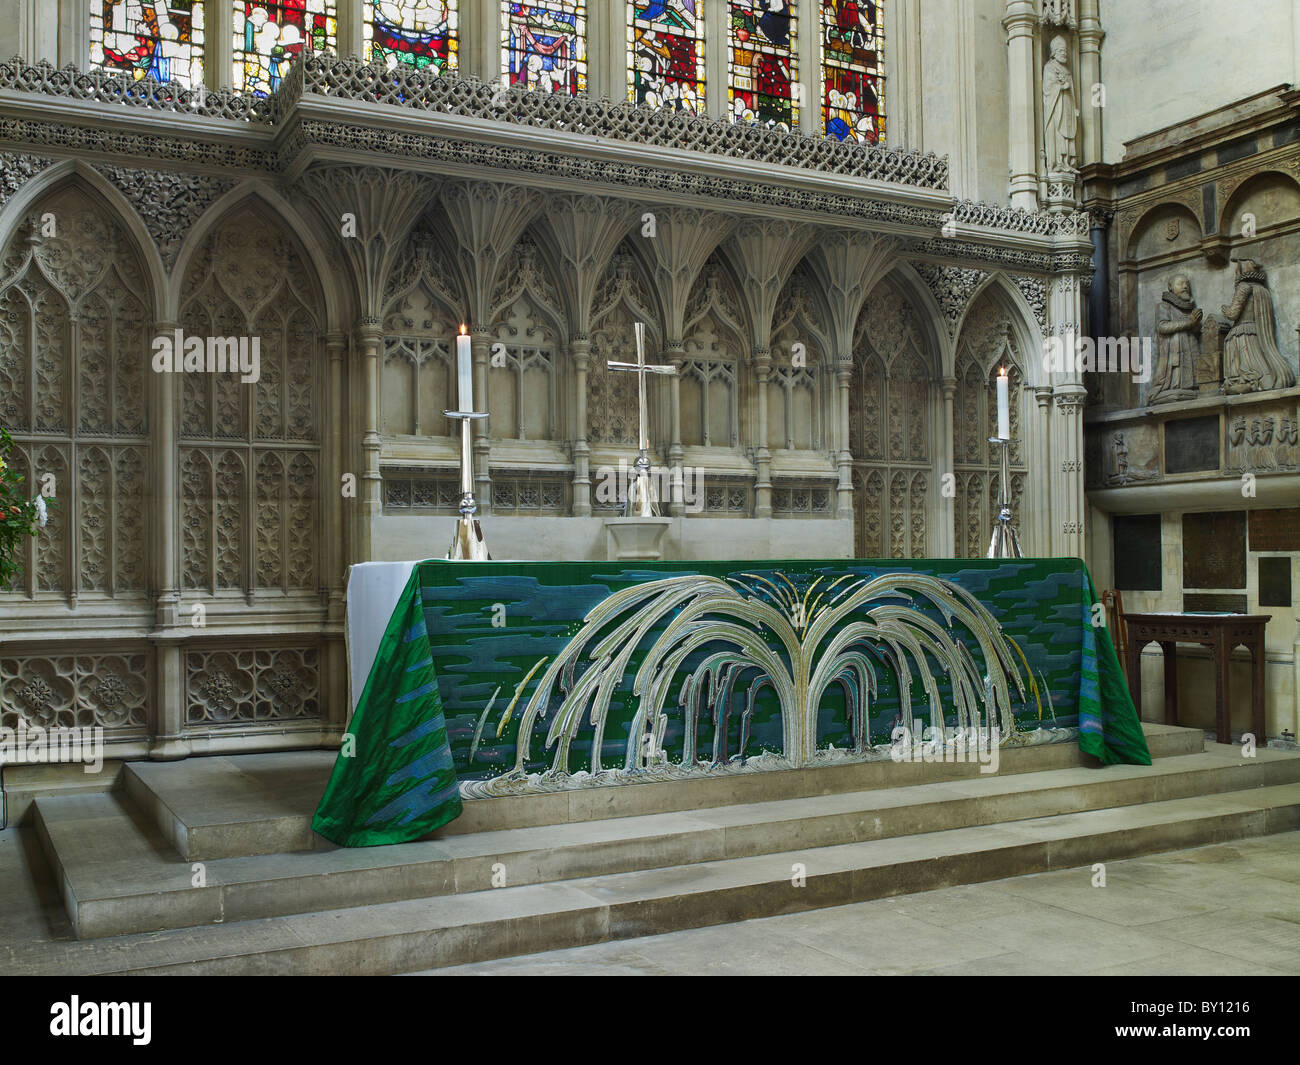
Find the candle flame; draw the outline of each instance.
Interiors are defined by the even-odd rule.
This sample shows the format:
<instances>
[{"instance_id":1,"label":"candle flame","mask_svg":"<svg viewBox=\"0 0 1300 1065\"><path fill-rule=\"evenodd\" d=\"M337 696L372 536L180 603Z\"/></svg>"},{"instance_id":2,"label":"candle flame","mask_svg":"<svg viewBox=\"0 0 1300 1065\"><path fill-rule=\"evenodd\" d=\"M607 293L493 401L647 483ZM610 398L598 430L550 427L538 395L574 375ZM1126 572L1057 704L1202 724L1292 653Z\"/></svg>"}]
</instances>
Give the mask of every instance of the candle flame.
<instances>
[{"instance_id":1,"label":"candle flame","mask_svg":"<svg viewBox=\"0 0 1300 1065\"><path fill-rule=\"evenodd\" d=\"M1000 367L999 374L1000 377L1007 377L1007 368L1004 366Z\"/></svg>"},{"instance_id":2,"label":"candle flame","mask_svg":"<svg viewBox=\"0 0 1300 1065\"><path fill-rule=\"evenodd\" d=\"M467 335L467 329L466 324L462 321L460 329L460 335Z\"/></svg>"}]
</instances>

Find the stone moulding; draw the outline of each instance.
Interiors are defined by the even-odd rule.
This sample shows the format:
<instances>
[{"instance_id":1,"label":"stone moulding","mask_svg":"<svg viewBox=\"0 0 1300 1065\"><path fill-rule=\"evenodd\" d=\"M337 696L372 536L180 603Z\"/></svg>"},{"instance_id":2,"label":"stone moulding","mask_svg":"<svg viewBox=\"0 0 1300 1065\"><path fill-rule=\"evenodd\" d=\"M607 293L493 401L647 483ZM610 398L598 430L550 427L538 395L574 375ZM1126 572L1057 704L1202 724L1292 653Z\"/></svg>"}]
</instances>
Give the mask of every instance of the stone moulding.
<instances>
[{"instance_id":1,"label":"stone moulding","mask_svg":"<svg viewBox=\"0 0 1300 1065\"><path fill-rule=\"evenodd\" d=\"M703 117L635 107L629 104L503 87L458 75L434 75L403 67L393 70L331 55L310 55L294 64L276 95L267 97L189 87L173 82L162 84L147 78L138 81L115 74L56 67L45 61L29 66L20 56L0 64L0 89L263 125L278 125L305 94L464 116L662 147L668 147L942 191L948 190L948 160L935 154L868 145Z\"/></svg>"},{"instance_id":2,"label":"stone moulding","mask_svg":"<svg viewBox=\"0 0 1300 1065\"><path fill-rule=\"evenodd\" d=\"M310 55L292 68L275 100L277 108L288 109L305 93L485 119L663 147L672 147L805 169L945 191L948 187L948 160L933 153L879 147L687 114L639 108L626 103L509 88L467 77L431 74L403 66L393 70L331 55Z\"/></svg>"}]
</instances>

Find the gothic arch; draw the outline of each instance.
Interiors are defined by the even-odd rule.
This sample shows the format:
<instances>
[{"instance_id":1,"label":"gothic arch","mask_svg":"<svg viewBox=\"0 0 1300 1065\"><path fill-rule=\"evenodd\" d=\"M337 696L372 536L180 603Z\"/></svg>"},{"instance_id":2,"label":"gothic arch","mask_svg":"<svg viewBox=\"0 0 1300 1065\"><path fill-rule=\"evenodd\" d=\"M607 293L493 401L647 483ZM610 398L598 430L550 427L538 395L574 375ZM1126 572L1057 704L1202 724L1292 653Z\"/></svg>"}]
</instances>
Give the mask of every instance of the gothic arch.
<instances>
[{"instance_id":1,"label":"gothic arch","mask_svg":"<svg viewBox=\"0 0 1300 1065\"><path fill-rule=\"evenodd\" d=\"M652 361L664 345L662 323L652 278L634 250L634 242L624 239L616 248L596 289L591 310L591 354L588 371L587 438L593 445L636 445L638 437L638 400L636 375L607 369L608 361L636 362L634 322L646 322L646 357ZM662 390L653 378L648 384L647 400L651 419L658 427L653 435L662 440L666 419L661 404Z\"/></svg>"},{"instance_id":2,"label":"gothic arch","mask_svg":"<svg viewBox=\"0 0 1300 1065\"><path fill-rule=\"evenodd\" d=\"M256 381L243 381L238 373L186 373L181 376L177 423L180 501L180 587L209 595L243 595L251 605L256 597L306 595L322 584L321 535L323 516L321 487L327 458L323 441L327 407L324 347L325 298L307 254L290 224L260 196L243 196L217 216L177 269L177 321L187 337L242 338L260 344L260 374Z\"/></svg>"},{"instance_id":3,"label":"gothic arch","mask_svg":"<svg viewBox=\"0 0 1300 1065\"><path fill-rule=\"evenodd\" d=\"M879 285L887 281L896 286L916 313L916 323L931 359L931 364L936 378L951 376L954 342L948 331L945 316L933 292L910 263L900 262L883 277L879 279L867 295L859 312L859 321L863 310L869 307Z\"/></svg>"},{"instance_id":4,"label":"gothic arch","mask_svg":"<svg viewBox=\"0 0 1300 1065\"><path fill-rule=\"evenodd\" d=\"M1032 309L1022 291L1003 273L996 271L983 280L977 287L955 331L955 341L960 339L971 313L985 296L996 300L1007 316L1015 349L1020 355L1020 366L1029 387L1047 386L1053 383L1043 369L1042 355L1045 337ZM954 360L958 351L954 341Z\"/></svg>"},{"instance_id":5,"label":"gothic arch","mask_svg":"<svg viewBox=\"0 0 1300 1065\"><path fill-rule=\"evenodd\" d=\"M152 527L146 508L150 482L151 421L149 353L155 322L157 292L149 278L149 257L133 229L134 212L117 210L98 176L68 166L24 202L26 211L11 218L0 267L0 420L12 433L16 445L10 459L31 487L45 488L48 475L59 503L42 535L20 545L24 572L11 587L13 591L64 597L74 606L81 595L110 599L143 598L153 585L149 549Z\"/></svg>"},{"instance_id":6,"label":"gothic arch","mask_svg":"<svg viewBox=\"0 0 1300 1065\"><path fill-rule=\"evenodd\" d=\"M853 463L855 553L862 557L921 557L936 551L940 533L931 520L935 487L934 470L943 445L937 373L941 358L926 322L930 316L916 306L904 274L896 271L876 284L859 314L853 338L849 404L849 449Z\"/></svg>"},{"instance_id":7,"label":"gothic arch","mask_svg":"<svg viewBox=\"0 0 1300 1065\"><path fill-rule=\"evenodd\" d=\"M768 439L765 444L770 448L803 451L826 450L834 434L828 428L835 423L834 405L838 402L833 361L834 344L825 294L810 263L805 259L796 265L776 302L771 331L771 367L768 385Z\"/></svg>"},{"instance_id":8,"label":"gothic arch","mask_svg":"<svg viewBox=\"0 0 1300 1065\"><path fill-rule=\"evenodd\" d=\"M168 285L167 276L153 239L139 214L118 188L91 166L80 160L66 160L44 170L23 185L0 209L0 247L7 247L23 221L37 204L64 184L77 183L100 199L105 210L111 212L129 233L139 255L148 279L150 312L155 321L165 318L165 302Z\"/></svg>"},{"instance_id":9,"label":"gothic arch","mask_svg":"<svg viewBox=\"0 0 1300 1065\"><path fill-rule=\"evenodd\" d=\"M1035 438L1035 407L1030 391L1036 383L1047 384L1042 369L1042 338L1028 337L1025 316L1005 281L992 280L974 297L957 335L955 368L956 388L953 400L954 548L957 557L981 557L987 549L997 502L1000 476L1000 456L989 440L997 430L996 376L1004 365L1011 379L1011 496L1016 513L1023 513L1021 505L1028 483L1027 458Z\"/></svg>"},{"instance_id":10,"label":"gothic arch","mask_svg":"<svg viewBox=\"0 0 1300 1065\"><path fill-rule=\"evenodd\" d=\"M721 249L711 254L697 278L684 317L681 383L682 442L688 446L735 448L752 442L752 430L744 416L753 390L748 323L738 281Z\"/></svg>"},{"instance_id":11,"label":"gothic arch","mask_svg":"<svg viewBox=\"0 0 1300 1065\"><path fill-rule=\"evenodd\" d=\"M347 268L340 269L343 260L320 238L314 211L298 209L265 180L257 178L243 182L213 202L191 228L179 249L169 281L166 304L168 320L177 319L183 302L184 282L192 262L209 235L247 201L255 201L284 228L311 269L307 281L314 288L318 306L323 308L322 333L336 333L349 331L356 319L356 309L360 304L355 279Z\"/></svg>"},{"instance_id":12,"label":"gothic arch","mask_svg":"<svg viewBox=\"0 0 1300 1065\"><path fill-rule=\"evenodd\" d=\"M569 438L567 391L570 331L556 258L545 237L535 225L526 228L507 257L491 293L489 325L492 347L488 368L488 433L494 439L556 442Z\"/></svg>"},{"instance_id":13,"label":"gothic arch","mask_svg":"<svg viewBox=\"0 0 1300 1065\"><path fill-rule=\"evenodd\" d=\"M426 219L416 225L406 239L395 267L389 274L380 304L383 347L380 374L380 425L383 436L441 437L451 440L457 432L443 411L457 407L456 336L467 321L466 304L457 272L451 267L448 252L439 239L438 229Z\"/></svg>"}]
</instances>

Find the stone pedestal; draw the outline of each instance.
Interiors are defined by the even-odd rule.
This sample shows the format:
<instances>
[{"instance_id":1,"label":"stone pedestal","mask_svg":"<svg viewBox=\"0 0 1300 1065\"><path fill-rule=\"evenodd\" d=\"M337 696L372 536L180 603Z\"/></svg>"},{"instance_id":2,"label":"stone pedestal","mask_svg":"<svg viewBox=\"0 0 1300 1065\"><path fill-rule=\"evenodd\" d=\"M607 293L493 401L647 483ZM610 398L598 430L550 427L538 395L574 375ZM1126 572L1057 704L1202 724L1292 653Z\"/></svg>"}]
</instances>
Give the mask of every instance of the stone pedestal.
<instances>
[{"instance_id":1,"label":"stone pedestal","mask_svg":"<svg viewBox=\"0 0 1300 1065\"><path fill-rule=\"evenodd\" d=\"M612 561L663 561L662 541L665 533L674 520L670 517L628 517L605 519L608 558Z\"/></svg>"}]
</instances>

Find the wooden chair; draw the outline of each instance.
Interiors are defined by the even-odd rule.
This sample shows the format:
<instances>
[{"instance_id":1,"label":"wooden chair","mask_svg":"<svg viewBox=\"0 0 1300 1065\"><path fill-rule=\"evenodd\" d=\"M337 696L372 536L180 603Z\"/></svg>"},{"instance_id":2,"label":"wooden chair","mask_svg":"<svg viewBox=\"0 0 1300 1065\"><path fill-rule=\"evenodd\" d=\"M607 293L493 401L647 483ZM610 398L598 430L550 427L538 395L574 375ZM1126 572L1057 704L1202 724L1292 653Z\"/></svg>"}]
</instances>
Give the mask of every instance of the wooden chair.
<instances>
[{"instance_id":1,"label":"wooden chair","mask_svg":"<svg viewBox=\"0 0 1300 1065\"><path fill-rule=\"evenodd\" d=\"M1106 612L1107 626L1111 633L1117 654L1127 680L1128 666L1128 636L1126 619L1121 592L1117 590L1106 590L1101 597Z\"/></svg>"}]
</instances>

